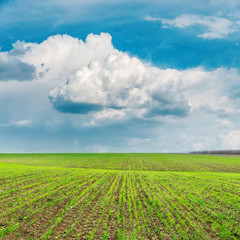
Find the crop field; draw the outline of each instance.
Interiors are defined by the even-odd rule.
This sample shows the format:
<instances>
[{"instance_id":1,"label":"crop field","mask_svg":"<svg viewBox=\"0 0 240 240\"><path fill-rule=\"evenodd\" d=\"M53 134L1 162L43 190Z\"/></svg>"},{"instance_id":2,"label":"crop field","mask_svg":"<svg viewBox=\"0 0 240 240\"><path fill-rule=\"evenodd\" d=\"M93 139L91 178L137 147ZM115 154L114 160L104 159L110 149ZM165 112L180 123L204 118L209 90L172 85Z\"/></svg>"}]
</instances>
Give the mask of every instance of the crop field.
<instances>
[{"instance_id":1,"label":"crop field","mask_svg":"<svg viewBox=\"0 0 240 240\"><path fill-rule=\"evenodd\" d=\"M173 154L0 154L0 239L20 239L158 239L240 239L240 157Z\"/></svg>"}]
</instances>

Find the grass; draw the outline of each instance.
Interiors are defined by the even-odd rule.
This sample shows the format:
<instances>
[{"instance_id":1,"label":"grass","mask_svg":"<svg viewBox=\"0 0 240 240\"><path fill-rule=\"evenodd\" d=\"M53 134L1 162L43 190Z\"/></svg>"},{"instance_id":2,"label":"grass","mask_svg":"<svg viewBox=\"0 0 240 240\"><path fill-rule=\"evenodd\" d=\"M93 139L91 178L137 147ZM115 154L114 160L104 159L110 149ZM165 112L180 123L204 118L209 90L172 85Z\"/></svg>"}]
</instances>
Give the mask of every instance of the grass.
<instances>
[{"instance_id":1,"label":"grass","mask_svg":"<svg viewBox=\"0 0 240 240\"><path fill-rule=\"evenodd\" d=\"M236 239L240 239L240 157L173 154L0 154L0 239L7 239Z\"/></svg>"}]
</instances>

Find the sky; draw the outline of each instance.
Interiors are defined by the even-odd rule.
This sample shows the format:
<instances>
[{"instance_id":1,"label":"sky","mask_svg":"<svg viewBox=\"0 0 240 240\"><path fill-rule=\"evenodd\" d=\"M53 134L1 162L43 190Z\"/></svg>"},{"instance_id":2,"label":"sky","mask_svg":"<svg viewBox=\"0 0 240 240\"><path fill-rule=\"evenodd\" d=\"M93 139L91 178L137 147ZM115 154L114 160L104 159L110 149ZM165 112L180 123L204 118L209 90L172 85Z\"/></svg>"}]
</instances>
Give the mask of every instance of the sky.
<instances>
[{"instance_id":1,"label":"sky","mask_svg":"<svg viewBox=\"0 0 240 240\"><path fill-rule=\"evenodd\" d=\"M0 152L125 152L185 152L207 150L240 149L240 0L235 0L131 0L87 0L49 0L41 1L19 0L0 0Z\"/></svg>"}]
</instances>

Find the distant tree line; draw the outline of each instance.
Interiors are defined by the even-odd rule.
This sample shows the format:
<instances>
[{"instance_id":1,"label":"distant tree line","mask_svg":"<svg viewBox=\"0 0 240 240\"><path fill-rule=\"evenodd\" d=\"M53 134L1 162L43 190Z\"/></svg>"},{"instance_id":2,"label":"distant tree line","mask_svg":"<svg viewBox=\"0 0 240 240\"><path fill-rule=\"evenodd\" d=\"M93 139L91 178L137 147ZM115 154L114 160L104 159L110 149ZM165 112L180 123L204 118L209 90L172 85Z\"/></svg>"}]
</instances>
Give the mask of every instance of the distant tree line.
<instances>
[{"instance_id":1,"label":"distant tree line","mask_svg":"<svg viewBox=\"0 0 240 240\"><path fill-rule=\"evenodd\" d=\"M240 150L212 150L208 151L194 151L189 153L192 154L222 154L227 155L225 154L233 155L240 154Z\"/></svg>"}]
</instances>

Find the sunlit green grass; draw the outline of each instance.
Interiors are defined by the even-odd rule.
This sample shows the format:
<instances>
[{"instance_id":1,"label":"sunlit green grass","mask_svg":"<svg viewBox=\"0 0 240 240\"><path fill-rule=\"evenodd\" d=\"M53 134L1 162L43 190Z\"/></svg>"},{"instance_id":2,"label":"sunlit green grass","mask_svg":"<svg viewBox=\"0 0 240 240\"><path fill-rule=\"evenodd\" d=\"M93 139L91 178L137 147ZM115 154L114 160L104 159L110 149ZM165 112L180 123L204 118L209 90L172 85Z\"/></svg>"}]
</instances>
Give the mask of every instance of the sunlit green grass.
<instances>
[{"instance_id":1,"label":"sunlit green grass","mask_svg":"<svg viewBox=\"0 0 240 240\"><path fill-rule=\"evenodd\" d=\"M0 238L9 239L127 239L240 239L240 157L170 154L0 154Z\"/></svg>"},{"instance_id":2,"label":"sunlit green grass","mask_svg":"<svg viewBox=\"0 0 240 240\"><path fill-rule=\"evenodd\" d=\"M131 170L161 171L200 171L207 172L205 171L214 172L240 172L240 157L224 156L189 155L187 154L145 154L141 153L137 154L128 154L111 153L107 154L0 154L0 162L37 166L52 166L72 168L106 169Z\"/></svg>"}]
</instances>

